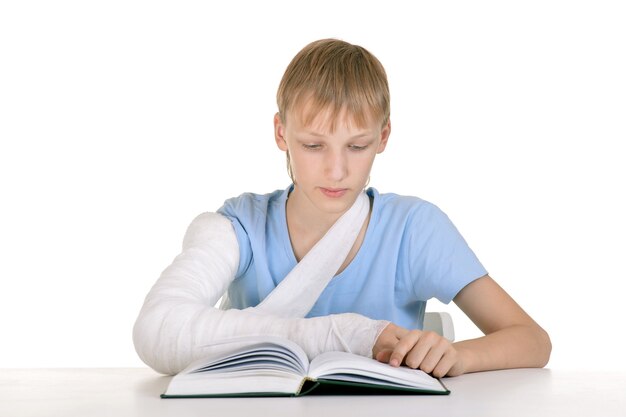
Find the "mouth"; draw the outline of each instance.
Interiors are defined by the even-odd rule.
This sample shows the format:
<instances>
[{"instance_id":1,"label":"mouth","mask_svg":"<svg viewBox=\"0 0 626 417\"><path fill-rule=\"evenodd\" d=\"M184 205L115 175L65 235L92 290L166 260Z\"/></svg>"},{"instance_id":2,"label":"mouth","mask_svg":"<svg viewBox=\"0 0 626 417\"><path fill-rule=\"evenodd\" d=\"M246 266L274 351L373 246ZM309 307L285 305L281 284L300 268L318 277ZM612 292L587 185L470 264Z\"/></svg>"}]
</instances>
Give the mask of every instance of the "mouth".
<instances>
[{"instance_id":1,"label":"mouth","mask_svg":"<svg viewBox=\"0 0 626 417\"><path fill-rule=\"evenodd\" d=\"M328 197L333 198L338 198L343 196L349 190L346 188L328 188L320 187L321 192Z\"/></svg>"}]
</instances>

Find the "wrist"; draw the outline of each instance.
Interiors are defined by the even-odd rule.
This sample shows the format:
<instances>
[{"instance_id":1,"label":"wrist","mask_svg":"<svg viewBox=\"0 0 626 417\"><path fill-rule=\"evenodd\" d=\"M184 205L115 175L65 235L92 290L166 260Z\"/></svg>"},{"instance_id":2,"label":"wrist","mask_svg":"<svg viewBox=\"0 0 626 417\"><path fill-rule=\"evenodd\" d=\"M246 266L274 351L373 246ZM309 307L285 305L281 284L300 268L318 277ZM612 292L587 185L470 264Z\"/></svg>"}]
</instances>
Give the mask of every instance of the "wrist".
<instances>
[{"instance_id":1,"label":"wrist","mask_svg":"<svg viewBox=\"0 0 626 417\"><path fill-rule=\"evenodd\" d=\"M374 347L378 338L383 331L388 326L389 322L384 320L374 320L356 313L343 313L329 316L336 337L344 347L344 350L361 356L372 357Z\"/></svg>"},{"instance_id":2,"label":"wrist","mask_svg":"<svg viewBox=\"0 0 626 417\"><path fill-rule=\"evenodd\" d=\"M393 323L386 321L379 321L379 329L375 336L373 340L371 356L376 359L378 353L389 345L391 344L390 340L393 333L393 328L392 330Z\"/></svg>"},{"instance_id":3,"label":"wrist","mask_svg":"<svg viewBox=\"0 0 626 417\"><path fill-rule=\"evenodd\" d=\"M472 348L462 341L462 342L453 343L453 346L457 352L458 358L458 364L460 365L460 369L456 370L455 375L459 375L467 373L476 372L481 370L479 357L476 353Z\"/></svg>"}]
</instances>

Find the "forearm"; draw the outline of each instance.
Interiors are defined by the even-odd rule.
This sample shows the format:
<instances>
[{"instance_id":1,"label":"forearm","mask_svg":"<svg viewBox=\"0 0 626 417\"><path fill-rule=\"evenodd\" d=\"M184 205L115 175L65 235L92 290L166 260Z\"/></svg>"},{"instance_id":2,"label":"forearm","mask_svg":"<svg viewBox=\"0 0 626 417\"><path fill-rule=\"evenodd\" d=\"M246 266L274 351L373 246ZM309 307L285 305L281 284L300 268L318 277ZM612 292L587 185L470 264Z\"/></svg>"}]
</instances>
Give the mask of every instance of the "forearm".
<instances>
[{"instance_id":1,"label":"forearm","mask_svg":"<svg viewBox=\"0 0 626 417\"><path fill-rule=\"evenodd\" d=\"M219 340L242 336L272 335L289 339L301 346L310 359L326 351L348 351L365 356L370 354L373 344L380 330L381 324L356 314L345 314L307 319L290 319L258 314L251 310L222 310L185 300L161 300L154 304L145 306L138 319L134 331L135 347L142 360L154 369L164 374L176 374L191 362L207 354L208 350L203 346Z\"/></svg>"},{"instance_id":2,"label":"forearm","mask_svg":"<svg viewBox=\"0 0 626 417\"><path fill-rule=\"evenodd\" d=\"M501 369L532 367L542 367L546 365L549 359L551 351L551 343L548 335L539 325L515 325L497 331L479 338L461 341L452 344L459 353L463 363L464 373Z\"/></svg>"}]
</instances>

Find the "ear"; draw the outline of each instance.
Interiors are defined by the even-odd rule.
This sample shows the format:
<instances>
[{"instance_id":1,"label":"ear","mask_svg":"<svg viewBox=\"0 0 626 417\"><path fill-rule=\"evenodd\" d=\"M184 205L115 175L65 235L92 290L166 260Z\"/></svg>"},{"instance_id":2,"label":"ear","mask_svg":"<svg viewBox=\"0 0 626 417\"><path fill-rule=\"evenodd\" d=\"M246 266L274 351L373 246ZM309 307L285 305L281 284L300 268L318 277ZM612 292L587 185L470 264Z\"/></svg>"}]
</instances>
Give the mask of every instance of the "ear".
<instances>
[{"instance_id":1,"label":"ear","mask_svg":"<svg viewBox=\"0 0 626 417\"><path fill-rule=\"evenodd\" d=\"M378 154L382 153L385 149L387 145L391 130L391 126L390 119L389 119L381 131L381 140L378 147L377 152Z\"/></svg>"},{"instance_id":2,"label":"ear","mask_svg":"<svg viewBox=\"0 0 626 417\"><path fill-rule=\"evenodd\" d=\"M288 149L286 141L284 136L285 130L285 126L282 121L279 113L276 113L274 117L274 126L275 140L278 147L280 149L283 151L287 151Z\"/></svg>"}]
</instances>

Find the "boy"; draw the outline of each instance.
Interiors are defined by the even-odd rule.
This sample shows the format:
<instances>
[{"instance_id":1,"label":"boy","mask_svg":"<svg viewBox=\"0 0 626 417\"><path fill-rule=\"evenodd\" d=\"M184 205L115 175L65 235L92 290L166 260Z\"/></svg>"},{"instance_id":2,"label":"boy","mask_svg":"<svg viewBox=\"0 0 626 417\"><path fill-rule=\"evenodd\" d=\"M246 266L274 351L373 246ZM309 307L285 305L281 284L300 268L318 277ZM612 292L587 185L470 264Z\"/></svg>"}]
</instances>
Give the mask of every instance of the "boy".
<instances>
[{"instance_id":1,"label":"boy","mask_svg":"<svg viewBox=\"0 0 626 417\"><path fill-rule=\"evenodd\" d=\"M288 188L264 195L246 194L227 201L217 214L206 213L193 220L184 238L183 251L165 271L148 295L134 329L135 346L142 359L159 372L175 373L203 354L202 345L217 339L239 335L270 334L289 338L301 345L310 357L328 350L343 350L375 358L392 366L416 367L439 377L491 369L546 366L552 348L548 335L490 277L447 217L435 206L420 199L380 193L371 187L364 192L375 156L386 149L390 133L389 93L385 71L379 61L365 49L335 39L312 42L296 55L285 72L278 91L278 113L274 116L275 140L278 148L286 153L289 173L294 183ZM453 343L434 333L421 331L426 301L434 296L444 302L454 301L486 335L481 338ZM353 233L349 239L328 237L344 224L352 224ZM365 201L362 217L348 221L360 201ZM224 293L226 301L219 310L212 307ZM332 272L322 279L324 269Z\"/></svg>"}]
</instances>

